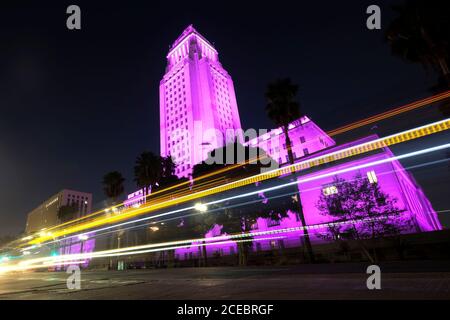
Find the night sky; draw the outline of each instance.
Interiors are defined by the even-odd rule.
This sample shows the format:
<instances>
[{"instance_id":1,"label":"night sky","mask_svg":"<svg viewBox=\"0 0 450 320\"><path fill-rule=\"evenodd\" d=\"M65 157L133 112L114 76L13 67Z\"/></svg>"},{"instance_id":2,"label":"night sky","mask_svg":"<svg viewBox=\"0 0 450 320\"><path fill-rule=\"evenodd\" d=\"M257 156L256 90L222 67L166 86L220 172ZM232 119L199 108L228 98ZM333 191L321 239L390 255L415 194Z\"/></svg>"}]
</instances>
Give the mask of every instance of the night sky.
<instances>
[{"instance_id":1,"label":"night sky","mask_svg":"<svg viewBox=\"0 0 450 320\"><path fill-rule=\"evenodd\" d=\"M421 66L406 63L391 55L389 46L383 41L383 31L371 31L366 28L366 6L375 3L382 8L382 26L386 27L392 15L389 1L324 1L311 5L310 1L272 1L266 4L261 1L167 1L159 3L152 1L69 1L2 1L0 8L0 235L17 233L23 231L27 213L60 189L69 188L94 193L94 203L103 200L101 180L106 171L120 170L127 178L126 192L134 191L132 172L135 157L146 149L159 154L159 82L164 73L168 48L189 23L215 45L224 68L233 76L242 123L245 128L273 128L264 111L264 91L267 83L279 77L289 76L302 87L300 98L304 112L324 129L330 129L404 103L429 95L428 89L435 79L434 75L425 73ZM69 31L66 27L66 7L72 4L80 5L82 12L82 31Z\"/></svg>"}]
</instances>

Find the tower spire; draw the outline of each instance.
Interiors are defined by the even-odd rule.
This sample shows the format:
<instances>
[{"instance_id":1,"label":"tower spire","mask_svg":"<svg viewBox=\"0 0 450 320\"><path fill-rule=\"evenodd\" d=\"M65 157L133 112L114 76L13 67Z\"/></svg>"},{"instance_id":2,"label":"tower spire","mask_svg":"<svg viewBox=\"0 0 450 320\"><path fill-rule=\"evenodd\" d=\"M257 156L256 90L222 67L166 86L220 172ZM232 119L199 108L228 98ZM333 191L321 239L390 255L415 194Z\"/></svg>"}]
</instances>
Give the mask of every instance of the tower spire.
<instances>
[{"instance_id":1,"label":"tower spire","mask_svg":"<svg viewBox=\"0 0 450 320\"><path fill-rule=\"evenodd\" d=\"M201 36L192 24L186 27L171 47L167 55L168 64L166 69L166 73L160 83L160 109L161 155L166 156L170 154L173 158L177 165L176 174L180 177L189 175L194 165L206 159L208 152L223 145L227 129L237 130L241 128L233 82L230 75L223 68L218 59L218 52L207 39ZM205 132L214 133L203 142L203 136Z\"/></svg>"}]
</instances>

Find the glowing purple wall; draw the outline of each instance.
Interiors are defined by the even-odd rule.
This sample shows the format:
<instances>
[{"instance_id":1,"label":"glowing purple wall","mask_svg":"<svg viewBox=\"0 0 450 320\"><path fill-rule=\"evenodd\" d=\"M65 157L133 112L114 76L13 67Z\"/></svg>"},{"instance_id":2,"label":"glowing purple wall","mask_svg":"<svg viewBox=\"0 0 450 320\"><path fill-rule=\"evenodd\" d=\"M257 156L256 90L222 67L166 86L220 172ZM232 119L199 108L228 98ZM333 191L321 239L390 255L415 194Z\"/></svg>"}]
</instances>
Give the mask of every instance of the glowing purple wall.
<instances>
[{"instance_id":1,"label":"glowing purple wall","mask_svg":"<svg viewBox=\"0 0 450 320\"><path fill-rule=\"evenodd\" d=\"M94 252L96 241L91 233L91 237L85 240L81 240L77 238L72 238L61 241L61 245L59 246L58 251L59 255L65 255L85 253L89 253ZM88 267L90 259L86 259L84 264L81 265L81 267ZM57 270L66 268L66 266L58 266Z\"/></svg>"},{"instance_id":2,"label":"glowing purple wall","mask_svg":"<svg viewBox=\"0 0 450 320\"><path fill-rule=\"evenodd\" d=\"M294 155L294 159L298 159L308 155L335 145L335 141L330 137L318 126L306 116L305 116L289 124L289 137L291 141L292 150ZM251 140L246 144L252 147L257 147L261 148L276 161L281 164L289 162L287 151L285 144L285 136L281 128L277 128L269 131L269 132L256 138Z\"/></svg>"},{"instance_id":3,"label":"glowing purple wall","mask_svg":"<svg viewBox=\"0 0 450 320\"><path fill-rule=\"evenodd\" d=\"M207 158L208 152L223 145L226 129L241 129L241 124L234 89L234 85L231 77L221 65L218 58L218 51L190 25L172 45L167 57L168 62L166 72L160 83L160 151L162 156L171 155L178 165L176 173L179 177L186 176L192 172L193 166Z\"/></svg>"},{"instance_id":4,"label":"glowing purple wall","mask_svg":"<svg viewBox=\"0 0 450 320\"><path fill-rule=\"evenodd\" d=\"M126 208L134 206L135 207L139 206L145 203L146 201L146 197L145 195L150 193L150 189L148 188L146 193L144 193L145 189L145 188L136 191L128 195L127 198L124 202L124 207Z\"/></svg>"},{"instance_id":5,"label":"glowing purple wall","mask_svg":"<svg viewBox=\"0 0 450 320\"><path fill-rule=\"evenodd\" d=\"M404 231L407 233L432 231L442 229L436 213L421 189L410 175L397 160L357 169L355 167L364 166L383 159L392 158L393 154L388 148L384 149L374 154L361 156L360 158L326 168L300 177L300 181L307 181L300 183L301 197L306 223L310 227L309 231L312 241L324 241L315 234L326 231L329 226L325 225L333 221L332 217L321 215L316 206L324 186L332 184L335 173L344 170L344 174L339 172L338 176L347 180L353 179L356 173L360 173L364 179L369 171L375 175L381 190L397 200L398 209L405 209L401 216L413 222L412 228ZM297 247L302 245L302 231L296 231L277 234L282 239L268 240L257 240L268 235L256 236L253 245L253 251L268 250L281 247ZM290 212L288 217L275 224L265 219L258 219L257 226L253 231L265 231L299 227L302 225L294 213ZM378 137L374 135L366 138L320 152L319 154L326 154L357 144L376 139ZM230 253L231 244L224 245L214 245L206 247L209 256L218 251L222 251L225 256ZM176 251L180 259L184 259L190 252L194 257L198 257L198 247L180 249ZM217 226L205 236L211 237L220 235L220 227ZM235 244L233 251L238 252ZM309 158L305 157L300 160Z\"/></svg>"}]
</instances>

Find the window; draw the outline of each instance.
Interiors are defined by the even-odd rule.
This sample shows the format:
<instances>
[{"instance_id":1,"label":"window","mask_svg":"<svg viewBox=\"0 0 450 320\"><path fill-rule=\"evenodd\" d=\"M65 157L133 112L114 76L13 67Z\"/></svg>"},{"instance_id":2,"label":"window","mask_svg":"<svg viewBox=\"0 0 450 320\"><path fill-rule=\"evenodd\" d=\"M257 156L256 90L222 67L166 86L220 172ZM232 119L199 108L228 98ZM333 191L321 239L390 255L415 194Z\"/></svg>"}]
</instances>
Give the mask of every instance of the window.
<instances>
[{"instance_id":1,"label":"window","mask_svg":"<svg viewBox=\"0 0 450 320\"><path fill-rule=\"evenodd\" d=\"M309 155L309 151L308 148L304 148L303 151L303 152L305 156Z\"/></svg>"},{"instance_id":2,"label":"window","mask_svg":"<svg viewBox=\"0 0 450 320\"><path fill-rule=\"evenodd\" d=\"M306 137L302 136L300 138L300 143L305 143L305 138Z\"/></svg>"},{"instance_id":3,"label":"window","mask_svg":"<svg viewBox=\"0 0 450 320\"><path fill-rule=\"evenodd\" d=\"M269 219L267 223L268 227L279 226L280 224L280 220L275 220Z\"/></svg>"},{"instance_id":4,"label":"window","mask_svg":"<svg viewBox=\"0 0 450 320\"><path fill-rule=\"evenodd\" d=\"M338 192L337 188L334 186L327 186L329 187L325 187L322 191L325 196L328 196L333 194L337 194Z\"/></svg>"},{"instance_id":5,"label":"window","mask_svg":"<svg viewBox=\"0 0 450 320\"><path fill-rule=\"evenodd\" d=\"M373 184L378 182L377 177L374 171L373 170L368 172L367 171L367 176L370 183Z\"/></svg>"}]
</instances>

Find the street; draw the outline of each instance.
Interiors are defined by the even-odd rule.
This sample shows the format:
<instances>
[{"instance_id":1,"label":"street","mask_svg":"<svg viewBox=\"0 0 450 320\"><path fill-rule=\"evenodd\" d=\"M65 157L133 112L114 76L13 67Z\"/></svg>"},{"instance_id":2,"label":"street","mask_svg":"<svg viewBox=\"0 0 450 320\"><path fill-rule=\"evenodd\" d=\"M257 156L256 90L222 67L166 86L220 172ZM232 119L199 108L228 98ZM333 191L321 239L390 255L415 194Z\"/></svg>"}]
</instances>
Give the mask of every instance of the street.
<instances>
[{"instance_id":1,"label":"street","mask_svg":"<svg viewBox=\"0 0 450 320\"><path fill-rule=\"evenodd\" d=\"M381 290L367 290L366 281L368 276L365 272L367 264L306 265L285 267L209 268L191 268L115 271L81 271L81 290L68 290L66 284L68 274L61 272L34 272L18 274L0 274L0 299L51 299L64 299L227 299L436 299L450 299L450 281L449 262L421 263L392 264L380 265L382 271L381 282Z\"/></svg>"}]
</instances>

